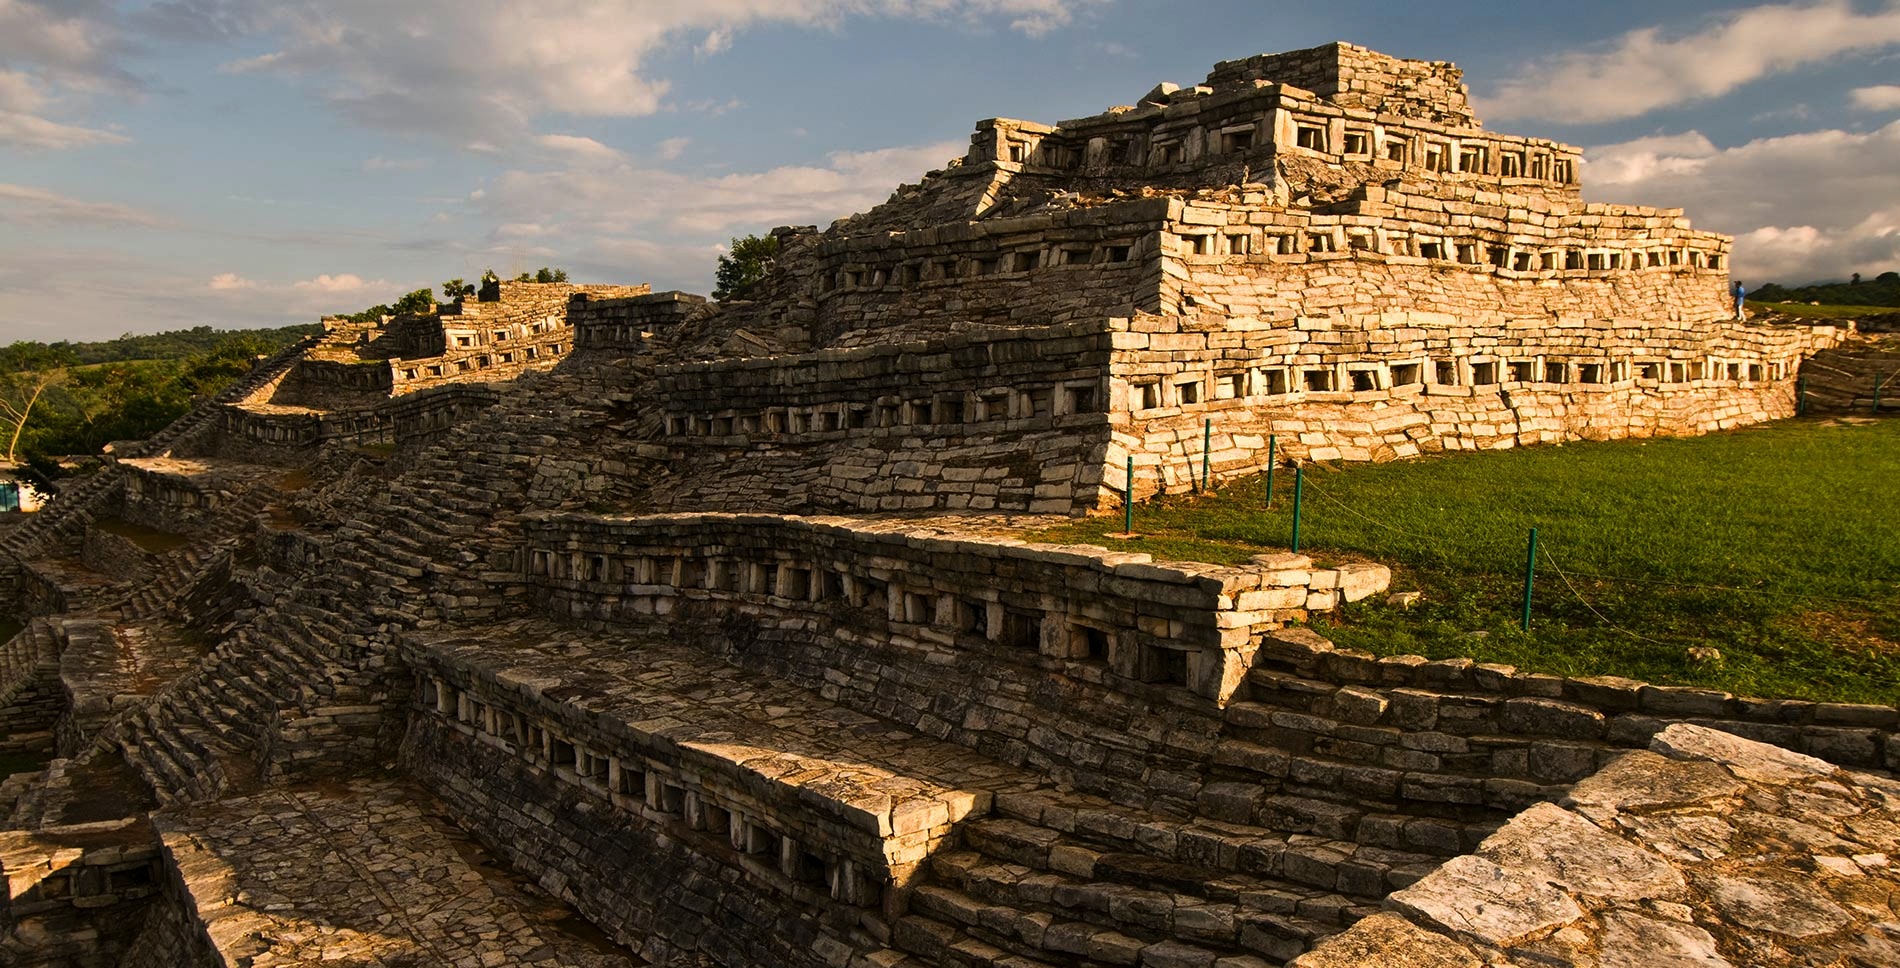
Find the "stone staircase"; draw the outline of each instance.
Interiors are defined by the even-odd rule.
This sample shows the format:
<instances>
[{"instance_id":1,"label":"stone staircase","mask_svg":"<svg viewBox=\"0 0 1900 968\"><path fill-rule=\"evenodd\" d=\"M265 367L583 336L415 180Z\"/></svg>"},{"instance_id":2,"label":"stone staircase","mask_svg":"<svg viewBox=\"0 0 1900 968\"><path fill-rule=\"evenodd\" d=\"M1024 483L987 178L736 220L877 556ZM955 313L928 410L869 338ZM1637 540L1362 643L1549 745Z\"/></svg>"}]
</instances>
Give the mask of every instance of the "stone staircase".
<instances>
[{"instance_id":1,"label":"stone staircase","mask_svg":"<svg viewBox=\"0 0 1900 968\"><path fill-rule=\"evenodd\" d=\"M1305 832L1199 819L1176 821L1083 794L998 796L993 815L968 822L960 829L961 849L941 853L930 861L931 881L912 892L909 914L892 927L896 947L920 956L962 947L971 964L1010 964L1013 957L1048 965L1240 966L1283 963L1377 909L1385 894L1429 874L1442 859L1418 853L1378 848Z\"/></svg>"}]
</instances>

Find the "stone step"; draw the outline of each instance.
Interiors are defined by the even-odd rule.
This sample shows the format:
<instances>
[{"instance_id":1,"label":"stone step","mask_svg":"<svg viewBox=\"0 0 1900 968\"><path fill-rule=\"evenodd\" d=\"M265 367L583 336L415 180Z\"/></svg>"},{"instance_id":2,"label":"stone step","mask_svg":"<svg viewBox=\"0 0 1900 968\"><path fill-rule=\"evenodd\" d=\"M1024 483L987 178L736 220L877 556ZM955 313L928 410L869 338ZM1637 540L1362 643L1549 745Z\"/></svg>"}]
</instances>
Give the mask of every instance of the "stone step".
<instances>
[{"instance_id":1,"label":"stone step","mask_svg":"<svg viewBox=\"0 0 1900 968\"><path fill-rule=\"evenodd\" d=\"M910 913L892 925L892 943L897 950L918 956L918 960L904 963L928 965L934 968L1058 968L1082 963L1072 959L1046 961L1020 955L972 936L957 925L917 913Z\"/></svg>"}]
</instances>

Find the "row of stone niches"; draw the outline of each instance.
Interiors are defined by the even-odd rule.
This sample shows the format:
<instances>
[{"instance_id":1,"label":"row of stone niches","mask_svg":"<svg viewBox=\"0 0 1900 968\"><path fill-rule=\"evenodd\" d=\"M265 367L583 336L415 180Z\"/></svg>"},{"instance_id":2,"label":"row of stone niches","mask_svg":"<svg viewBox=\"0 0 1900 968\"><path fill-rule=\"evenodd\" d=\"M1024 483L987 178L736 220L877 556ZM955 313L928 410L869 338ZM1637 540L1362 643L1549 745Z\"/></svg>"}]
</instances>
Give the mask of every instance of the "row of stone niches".
<instances>
[{"instance_id":1,"label":"row of stone niches","mask_svg":"<svg viewBox=\"0 0 1900 968\"><path fill-rule=\"evenodd\" d=\"M401 379L410 380L447 376L462 372L469 372L501 366L522 365L544 359L557 358L565 351L565 345L560 343L550 343L539 347L530 346L515 350L498 351L451 360L443 359L421 366L404 368L400 372Z\"/></svg>"},{"instance_id":2,"label":"row of stone niches","mask_svg":"<svg viewBox=\"0 0 1900 968\"><path fill-rule=\"evenodd\" d=\"M979 391L946 391L918 397L883 396L870 403L840 403L803 407L779 407L750 412L700 416L671 415L665 419L668 436L801 435L875 429L962 425L1011 420L1028 420L1105 412L1098 381L1092 380L1029 388L996 388Z\"/></svg>"},{"instance_id":3,"label":"row of stone niches","mask_svg":"<svg viewBox=\"0 0 1900 968\"><path fill-rule=\"evenodd\" d=\"M802 843L756 812L712 794L679 773L645 757L595 749L543 721L490 697L478 697L437 678L422 680L420 710L444 718L462 734L523 761L619 809L656 825L677 824L725 838L733 853L725 860L773 883L782 878L810 890L827 892L832 899L860 907L878 907L889 876L882 871L866 871L855 859L820 846Z\"/></svg>"},{"instance_id":4,"label":"row of stone niches","mask_svg":"<svg viewBox=\"0 0 1900 968\"><path fill-rule=\"evenodd\" d=\"M477 346L511 341L516 338L527 339L566 326L565 317L549 316L526 325L518 323L501 328L463 331L444 326L445 343L459 349L469 349Z\"/></svg>"},{"instance_id":5,"label":"row of stone niches","mask_svg":"<svg viewBox=\"0 0 1900 968\"><path fill-rule=\"evenodd\" d=\"M1378 125L1292 112L1292 145L1278 145L1317 155L1335 163L1377 163L1445 175L1460 174L1575 185L1577 180L1574 159L1546 149L1534 149L1521 137L1475 133L1465 138L1434 137L1423 128ZM1146 135L1129 132L1116 137L1094 137L1085 142L1060 130L1036 137L1020 132L1002 139L999 160L1062 171L1078 170L1091 161L1115 168L1169 168L1221 155L1240 156L1270 144L1274 138L1263 133L1268 115L1249 105L1247 111L1189 129Z\"/></svg>"},{"instance_id":6,"label":"row of stone niches","mask_svg":"<svg viewBox=\"0 0 1900 968\"><path fill-rule=\"evenodd\" d=\"M1487 358L1419 359L1396 363L1372 362L1256 367L1228 372L1182 374L1166 379L1129 379L1129 408L1139 410L1198 405L1213 401L1266 397L1297 397L1307 393L1370 392L1415 385L1448 387L1529 384L1607 386L1636 380L1652 383L1724 382L1738 384L1783 381L1791 371L1790 363L1718 359L1622 361L1556 359L1539 356L1526 358Z\"/></svg>"},{"instance_id":7,"label":"row of stone niches","mask_svg":"<svg viewBox=\"0 0 1900 968\"><path fill-rule=\"evenodd\" d=\"M893 265L852 265L831 271L822 278L821 291L909 286L1010 273L1023 273L1051 266L1108 266L1130 264L1137 247L1135 239L1120 239L1103 243L1047 244L1037 243L1028 247L969 256L949 256L901 261Z\"/></svg>"},{"instance_id":8,"label":"row of stone niches","mask_svg":"<svg viewBox=\"0 0 1900 968\"><path fill-rule=\"evenodd\" d=\"M1656 247L1644 244L1626 249L1597 246L1517 246L1506 242L1404 233L1397 230L1315 224L1304 231L1277 231L1270 229L1227 230L1216 226L1198 232L1176 228L1181 256L1223 258L1243 257L1270 262L1275 258L1346 252L1363 252L1495 268L1519 273L1594 272L1658 269L1722 270L1725 262L1724 254L1687 246Z\"/></svg>"},{"instance_id":9,"label":"row of stone niches","mask_svg":"<svg viewBox=\"0 0 1900 968\"><path fill-rule=\"evenodd\" d=\"M989 596L996 593L950 592L905 585L834 563L831 567L782 559L754 560L561 553L536 548L529 557L532 576L614 586L618 595L675 596L680 588L696 589L722 597L740 598L781 610L813 611L835 618L840 606L857 609L914 632L929 630L960 645L1070 662L1102 664L1121 677L1147 683L1181 686L1203 694L1218 691L1220 658L1215 650L1137 641L1111 623L1034 608L1007 605ZM1306 588L1288 590L1288 609L1305 605Z\"/></svg>"}]
</instances>

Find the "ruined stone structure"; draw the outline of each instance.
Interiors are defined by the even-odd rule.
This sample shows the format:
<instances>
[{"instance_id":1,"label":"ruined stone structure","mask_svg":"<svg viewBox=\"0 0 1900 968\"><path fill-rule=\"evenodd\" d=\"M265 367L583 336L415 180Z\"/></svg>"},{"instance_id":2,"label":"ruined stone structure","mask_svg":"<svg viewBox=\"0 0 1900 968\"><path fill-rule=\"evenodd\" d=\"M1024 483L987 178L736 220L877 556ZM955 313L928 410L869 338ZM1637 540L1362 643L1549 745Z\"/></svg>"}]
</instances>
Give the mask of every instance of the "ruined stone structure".
<instances>
[{"instance_id":1,"label":"ruined stone structure","mask_svg":"<svg viewBox=\"0 0 1900 968\"><path fill-rule=\"evenodd\" d=\"M1577 438L1701 432L1791 414L1803 360L1840 341L1835 329L1736 323L1727 317L1724 237L1692 231L1678 212L1582 203L1575 148L1482 131L1450 65L1396 60L1344 44L1220 64L1204 83L1062 125L984 121L964 158L829 230L782 229L775 269L744 302L619 287L502 283L437 315L328 327L151 440L127 446L0 542L0 582L26 626L0 649L0 751L48 762L0 782L0 861L11 887L0 960L20 966L398 964L1254 968L1380 960L1463 965L1503 952L1608 966L1626 937L1712 965L1788 964L1783 955L1890 955L1900 829L1895 708L1802 702L1339 650L1297 623L1386 588L1386 568L1275 552L1223 568L1022 539L1041 520L1113 507L1132 457L1137 495L1182 489L1203 458L1223 477L1262 468L1269 438L1293 458L1371 460ZM1784 860L1856 882L1811 892L1712 852L1710 817L1742 802ZM1462 921L1462 885L1477 876L1552 881L1488 923ZM1792 936L1746 892L1807 903ZM1545 840L1575 849L1539 869L1522 845Z\"/></svg>"}]
</instances>

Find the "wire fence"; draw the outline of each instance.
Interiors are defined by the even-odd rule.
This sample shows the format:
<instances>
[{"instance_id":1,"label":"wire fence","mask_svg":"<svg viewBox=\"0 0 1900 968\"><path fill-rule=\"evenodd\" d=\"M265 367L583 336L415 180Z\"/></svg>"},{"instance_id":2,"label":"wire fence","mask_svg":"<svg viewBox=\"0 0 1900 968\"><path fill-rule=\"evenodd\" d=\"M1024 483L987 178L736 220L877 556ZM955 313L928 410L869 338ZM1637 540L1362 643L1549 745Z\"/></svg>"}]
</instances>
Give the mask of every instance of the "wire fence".
<instances>
[{"instance_id":1,"label":"wire fence","mask_svg":"<svg viewBox=\"0 0 1900 968\"><path fill-rule=\"evenodd\" d=\"M1588 599L1578 581L1622 583L1687 591L1733 593L1807 602L1883 607L1891 606L1894 602L1875 599L1826 595L1785 589L1741 586L1572 570L1562 566L1547 544L1537 549L1533 562L1540 562L1558 577L1565 591L1604 627L1637 640L1658 645L1669 644L1619 625ZM1416 541L1420 551L1428 551L1443 545L1442 538L1394 523L1384 516L1369 512L1331 493L1330 485L1321 487L1311 476L1305 476L1303 491L1317 498L1326 505L1380 530ZM1206 478L1203 478L1203 493L1206 489Z\"/></svg>"}]
</instances>

